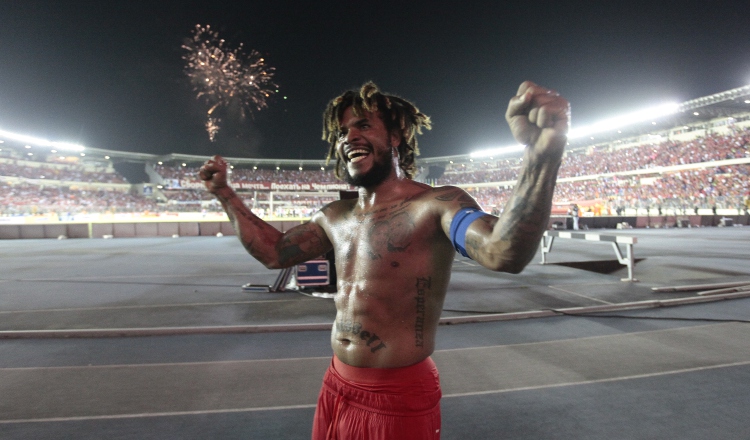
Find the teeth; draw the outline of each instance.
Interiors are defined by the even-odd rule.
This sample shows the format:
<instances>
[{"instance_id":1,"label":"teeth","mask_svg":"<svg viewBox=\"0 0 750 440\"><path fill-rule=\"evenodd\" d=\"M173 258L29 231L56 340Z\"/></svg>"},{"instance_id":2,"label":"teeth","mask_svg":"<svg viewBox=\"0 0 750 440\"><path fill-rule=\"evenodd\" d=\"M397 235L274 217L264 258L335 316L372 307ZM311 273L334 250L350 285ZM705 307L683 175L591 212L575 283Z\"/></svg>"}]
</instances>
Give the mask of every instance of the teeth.
<instances>
[{"instance_id":1,"label":"teeth","mask_svg":"<svg viewBox=\"0 0 750 440\"><path fill-rule=\"evenodd\" d=\"M357 162L363 159L368 154L369 154L367 150L365 149L353 149L347 153L347 157L352 163Z\"/></svg>"}]
</instances>

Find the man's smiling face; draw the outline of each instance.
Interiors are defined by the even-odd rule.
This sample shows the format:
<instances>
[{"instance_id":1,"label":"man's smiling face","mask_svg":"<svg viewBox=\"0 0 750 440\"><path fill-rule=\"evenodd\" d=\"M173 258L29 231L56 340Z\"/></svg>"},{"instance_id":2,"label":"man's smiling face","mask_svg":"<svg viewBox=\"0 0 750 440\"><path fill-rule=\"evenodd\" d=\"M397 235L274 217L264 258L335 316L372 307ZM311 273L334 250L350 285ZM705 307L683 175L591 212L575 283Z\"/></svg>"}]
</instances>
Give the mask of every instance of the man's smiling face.
<instances>
[{"instance_id":1,"label":"man's smiling face","mask_svg":"<svg viewBox=\"0 0 750 440\"><path fill-rule=\"evenodd\" d=\"M399 145L400 139L399 135L394 132L389 133L379 113L375 112L364 112L358 116L354 114L352 107L348 107L343 113L340 123L340 131L337 150L345 165L346 174L345 178L348 183L354 186L369 187L376 186L392 174L395 170L393 163L393 149Z\"/></svg>"}]
</instances>

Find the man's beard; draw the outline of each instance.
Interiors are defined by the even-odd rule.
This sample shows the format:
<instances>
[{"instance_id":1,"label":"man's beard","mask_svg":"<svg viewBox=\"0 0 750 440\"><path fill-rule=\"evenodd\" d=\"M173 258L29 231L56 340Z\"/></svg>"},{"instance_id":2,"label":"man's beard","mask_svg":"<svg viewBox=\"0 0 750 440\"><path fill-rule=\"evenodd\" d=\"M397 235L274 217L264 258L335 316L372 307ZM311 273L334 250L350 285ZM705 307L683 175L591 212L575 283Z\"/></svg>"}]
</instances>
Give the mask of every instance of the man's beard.
<instances>
[{"instance_id":1,"label":"man's beard","mask_svg":"<svg viewBox=\"0 0 750 440\"><path fill-rule=\"evenodd\" d=\"M350 174L348 167L344 167L346 172L344 177L346 182L351 185L357 187L373 187L383 182L391 173L393 169L393 151L389 148L383 157L374 159L372 168L365 174L361 174L355 177Z\"/></svg>"}]
</instances>

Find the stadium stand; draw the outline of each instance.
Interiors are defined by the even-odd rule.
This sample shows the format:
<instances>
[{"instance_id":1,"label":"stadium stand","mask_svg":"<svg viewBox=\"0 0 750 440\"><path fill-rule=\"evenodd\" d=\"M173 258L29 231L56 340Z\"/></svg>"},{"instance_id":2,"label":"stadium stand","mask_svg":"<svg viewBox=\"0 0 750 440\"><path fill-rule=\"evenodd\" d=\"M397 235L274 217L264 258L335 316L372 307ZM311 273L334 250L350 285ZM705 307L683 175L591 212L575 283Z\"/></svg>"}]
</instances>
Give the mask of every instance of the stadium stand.
<instances>
[{"instance_id":1,"label":"stadium stand","mask_svg":"<svg viewBox=\"0 0 750 440\"><path fill-rule=\"evenodd\" d=\"M746 102L750 87L745 87L725 98L718 94L684 103L682 107L702 110L677 116L661 127L641 127L594 142L590 139L570 143L558 176L553 214L565 215L571 204L580 205L584 217L636 215L747 215L750 207L750 105ZM72 219L81 214L92 215L134 214L151 215L182 213L222 213L221 207L204 189L196 174L205 157L174 154L165 156L91 149L87 154L51 152L7 140L0 140L0 222L39 217L61 221ZM265 218L306 218L326 204L338 198L338 191L352 189L334 178L329 166L320 161L301 160L230 158L233 167L230 179L245 202ZM455 185L465 188L488 211L499 213L510 195L522 160L517 154L504 157L480 159L464 156L421 159L421 180L434 185ZM145 183L132 183L114 169L117 160L140 163L151 181Z\"/></svg>"}]
</instances>

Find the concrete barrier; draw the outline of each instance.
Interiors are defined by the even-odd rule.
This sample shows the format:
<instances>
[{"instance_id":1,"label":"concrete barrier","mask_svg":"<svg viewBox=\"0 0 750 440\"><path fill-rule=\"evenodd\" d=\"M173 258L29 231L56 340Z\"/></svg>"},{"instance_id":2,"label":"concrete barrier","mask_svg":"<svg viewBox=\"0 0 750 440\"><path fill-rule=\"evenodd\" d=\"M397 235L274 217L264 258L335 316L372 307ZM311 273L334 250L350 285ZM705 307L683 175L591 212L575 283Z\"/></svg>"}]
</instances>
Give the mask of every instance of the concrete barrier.
<instances>
[{"instance_id":1,"label":"concrete barrier","mask_svg":"<svg viewBox=\"0 0 750 440\"><path fill-rule=\"evenodd\" d=\"M21 229L21 238L26 239L34 239L45 238L44 233L44 225L25 225L27 226Z\"/></svg>"},{"instance_id":2,"label":"concrete barrier","mask_svg":"<svg viewBox=\"0 0 750 440\"><path fill-rule=\"evenodd\" d=\"M0 239L21 239L21 225L0 225Z\"/></svg>"},{"instance_id":3,"label":"concrete barrier","mask_svg":"<svg viewBox=\"0 0 750 440\"><path fill-rule=\"evenodd\" d=\"M178 229L177 233L181 236L196 236L200 235L199 223L195 222L181 222L177 223Z\"/></svg>"},{"instance_id":4,"label":"concrete barrier","mask_svg":"<svg viewBox=\"0 0 750 440\"><path fill-rule=\"evenodd\" d=\"M114 227L112 223L95 223L91 225L91 233L90 238L101 238L106 235L113 235Z\"/></svg>"},{"instance_id":5,"label":"concrete barrier","mask_svg":"<svg viewBox=\"0 0 750 440\"><path fill-rule=\"evenodd\" d=\"M67 238L90 238L91 231L90 230L91 224L67 224Z\"/></svg>"},{"instance_id":6,"label":"concrete barrier","mask_svg":"<svg viewBox=\"0 0 750 440\"><path fill-rule=\"evenodd\" d=\"M199 236L214 236L221 231L221 225L217 222L199 222Z\"/></svg>"},{"instance_id":7,"label":"concrete barrier","mask_svg":"<svg viewBox=\"0 0 750 440\"><path fill-rule=\"evenodd\" d=\"M136 237L136 230L135 223L113 223L113 233L112 235L116 238L131 238Z\"/></svg>"},{"instance_id":8,"label":"concrete barrier","mask_svg":"<svg viewBox=\"0 0 750 440\"><path fill-rule=\"evenodd\" d=\"M134 236L139 237L154 237L158 236L158 223L148 222L150 223L133 223L134 229Z\"/></svg>"},{"instance_id":9,"label":"concrete barrier","mask_svg":"<svg viewBox=\"0 0 750 440\"><path fill-rule=\"evenodd\" d=\"M171 237L175 235L181 235L179 229L179 223L173 222L166 222L164 223L156 223L157 229L156 235L164 237Z\"/></svg>"}]
</instances>

